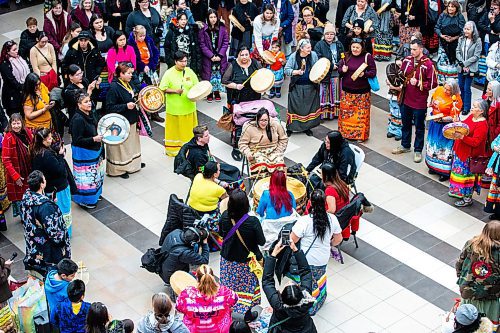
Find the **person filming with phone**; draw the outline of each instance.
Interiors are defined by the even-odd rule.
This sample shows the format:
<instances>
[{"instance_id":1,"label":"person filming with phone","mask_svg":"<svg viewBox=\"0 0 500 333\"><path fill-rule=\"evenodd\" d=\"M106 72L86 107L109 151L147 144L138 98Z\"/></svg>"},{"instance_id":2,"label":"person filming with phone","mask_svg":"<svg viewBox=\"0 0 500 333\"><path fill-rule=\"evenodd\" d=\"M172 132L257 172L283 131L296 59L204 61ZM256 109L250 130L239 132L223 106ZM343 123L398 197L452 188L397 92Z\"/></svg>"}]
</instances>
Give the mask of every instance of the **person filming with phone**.
<instances>
[{"instance_id":1,"label":"person filming with phone","mask_svg":"<svg viewBox=\"0 0 500 333\"><path fill-rule=\"evenodd\" d=\"M315 190L311 196L311 206L309 210L309 214L301 216L293 226L290 238L293 243L297 243L300 239L300 245L305 254L307 261L312 272L313 285L312 290L312 294L317 294L314 304L310 311L311 315L315 314L325 302L327 294L326 282L327 266L330 256L330 252L331 246L335 246L341 243L342 239L342 230L335 215L328 213L326 209L327 205L325 192L322 190ZM318 283L324 278L324 283Z\"/></svg>"},{"instance_id":2,"label":"person filming with phone","mask_svg":"<svg viewBox=\"0 0 500 333\"><path fill-rule=\"evenodd\" d=\"M54 107L55 103L50 101L49 91L46 85L41 81L39 76L35 73L29 73L26 78L23 89L23 107L25 118L25 126L33 132L36 128L51 128L52 120L50 110Z\"/></svg>"}]
</instances>

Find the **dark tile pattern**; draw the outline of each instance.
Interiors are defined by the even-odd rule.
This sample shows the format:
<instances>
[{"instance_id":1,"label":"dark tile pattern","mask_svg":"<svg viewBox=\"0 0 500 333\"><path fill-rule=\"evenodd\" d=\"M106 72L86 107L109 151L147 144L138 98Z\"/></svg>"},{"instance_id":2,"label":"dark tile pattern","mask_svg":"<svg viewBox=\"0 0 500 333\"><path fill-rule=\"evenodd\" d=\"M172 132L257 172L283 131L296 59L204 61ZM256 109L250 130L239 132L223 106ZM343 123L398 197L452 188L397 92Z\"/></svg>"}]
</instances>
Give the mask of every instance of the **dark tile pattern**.
<instances>
[{"instance_id":1,"label":"dark tile pattern","mask_svg":"<svg viewBox=\"0 0 500 333\"><path fill-rule=\"evenodd\" d=\"M6 260L10 258L15 251L18 255L11 266L11 274L14 278L18 280L22 280L26 278L26 272L24 269L24 265L23 260L25 255L24 250L20 249L15 245L4 235L0 232L0 255Z\"/></svg>"}]
</instances>

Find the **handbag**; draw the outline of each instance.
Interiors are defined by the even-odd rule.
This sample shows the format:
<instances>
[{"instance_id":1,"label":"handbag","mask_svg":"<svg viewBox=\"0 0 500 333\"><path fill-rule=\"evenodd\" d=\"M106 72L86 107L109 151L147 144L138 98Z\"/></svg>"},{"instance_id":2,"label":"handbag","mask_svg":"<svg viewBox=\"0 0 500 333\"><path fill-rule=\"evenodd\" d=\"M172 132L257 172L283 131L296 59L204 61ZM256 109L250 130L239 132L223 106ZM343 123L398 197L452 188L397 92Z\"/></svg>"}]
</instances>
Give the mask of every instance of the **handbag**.
<instances>
[{"instance_id":1,"label":"handbag","mask_svg":"<svg viewBox=\"0 0 500 333\"><path fill-rule=\"evenodd\" d=\"M377 76L376 76L372 78L367 78L372 91L376 92L380 90L380 85ZM368 64L368 58L367 60L368 52L365 56L365 63Z\"/></svg>"},{"instance_id":2,"label":"handbag","mask_svg":"<svg viewBox=\"0 0 500 333\"><path fill-rule=\"evenodd\" d=\"M488 164L490 158L486 156L478 156L476 157L471 157L469 160L469 169L472 174L484 174Z\"/></svg>"},{"instance_id":3,"label":"handbag","mask_svg":"<svg viewBox=\"0 0 500 333\"><path fill-rule=\"evenodd\" d=\"M225 130L231 132L234 130L235 126L233 120L233 115L230 110L226 107L223 107L223 114L217 122L217 126L220 128Z\"/></svg>"}]
</instances>

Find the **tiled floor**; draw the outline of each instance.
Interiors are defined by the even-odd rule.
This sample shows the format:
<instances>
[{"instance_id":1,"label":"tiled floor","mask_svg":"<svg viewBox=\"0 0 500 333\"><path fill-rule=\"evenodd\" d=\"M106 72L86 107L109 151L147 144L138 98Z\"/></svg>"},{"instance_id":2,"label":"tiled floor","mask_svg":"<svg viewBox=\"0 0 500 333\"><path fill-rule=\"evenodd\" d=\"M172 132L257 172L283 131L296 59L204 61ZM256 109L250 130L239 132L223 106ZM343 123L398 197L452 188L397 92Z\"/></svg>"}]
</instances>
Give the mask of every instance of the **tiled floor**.
<instances>
[{"instance_id":1,"label":"tiled floor","mask_svg":"<svg viewBox=\"0 0 500 333\"><path fill-rule=\"evenodd\" d=\"M465 241L481 231L486 217L481 209L484 193L472 207L458 211L447 196L447 184L438 183L434 176L428 176L425 164L413 164L411 155L393 156L389 151L398 144L385 138L387 115L386 87L382 88L373 98L371 139L362 146L367 155L357 182L358 190L363 191L376 207L374 213L364 215L358 235L359 249L351 241L343 245L345 264L331 261L328 268L328 300L314 319L319 332L363 333L368 332L437 332L443 312L450 308L457 291L454 263ZM187 179L173 173L173 159L163 155L163 124L155 124L153 138L141 138L142 156L148 167L126 180L106 177L103 194L104 198L95 210L87 212L74 205L74 235L72 241L73 255L76 260L83 260L90 270L90 280L86 297L90 301L101 301L107 304L113 317L138 319L149 307L152 293L163 290L161 279L140 267L140 257L146 249L158 246L158 237L165 220L169 194L175 193L182 198L186 196L189 186ZM215 121L221 116L221 103L208 104L202 101L198 106L199 121L208 125L212 134L210 145L212 153L221 160L240 167L230 156L229 135L215 126ZM287 151L288 163L308 163L326 132L337 126L334 120L314 129L315 137L294 134L291 138ZM20 260L24 247L21 224L8 211L9 231L0 236L0 253L7 258L14 250L20 253L14 269L14 276L22 275ZM7 15L0 15L0 43L18 36L27 16L36 16L42 23L42 7L38 6L13 12ZM211 254L210 264L219 273L219 255ZM274 100L281 111L286 105L286 86L282 98ZM385 74L385 64L378 63L378 71ZM72 160L69 146L68 161ZM476 88L474 96L480 95Z\"/></svg>"}]
</instances>

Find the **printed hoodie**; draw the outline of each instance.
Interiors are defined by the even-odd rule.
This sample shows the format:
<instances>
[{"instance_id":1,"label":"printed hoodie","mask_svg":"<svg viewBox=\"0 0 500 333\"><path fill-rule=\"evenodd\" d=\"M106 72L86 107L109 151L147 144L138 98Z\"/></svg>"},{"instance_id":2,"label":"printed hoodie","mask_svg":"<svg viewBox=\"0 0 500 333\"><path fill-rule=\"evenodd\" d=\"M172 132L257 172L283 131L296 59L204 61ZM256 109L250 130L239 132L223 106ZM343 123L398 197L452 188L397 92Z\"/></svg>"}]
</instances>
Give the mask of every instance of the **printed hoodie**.
<instances>
[{"instance_id":1,"label":"printed hoodie","mask_svg":"<svg viewBox=\"0 0 500 333\"><path fill-rule=\"evenodd\" d=\"M166 324L161 324L159 327L160 330L157 330L158 324L154 314L151 310L145 316L141 318L138 324L137 331L139 333L189 333L189 331L182 321L180 317L176 315L174 316L169 316L169 322Z\"/></svg>"},{"instance_id":2,"label":"printed hoodie","mask_svg":"<svg viewBox=\"0 0 500 333\"><path fill-rule=\"evenodd\" d=\"M53 270L48 273L44 284L47 301L49 306L51 323L53 322L55 310L57 305L68 299L67 291L67 287L69 282L62 280L58 280L54 277L57 273L57 270Z\"/></svg>"}]
</instances>

